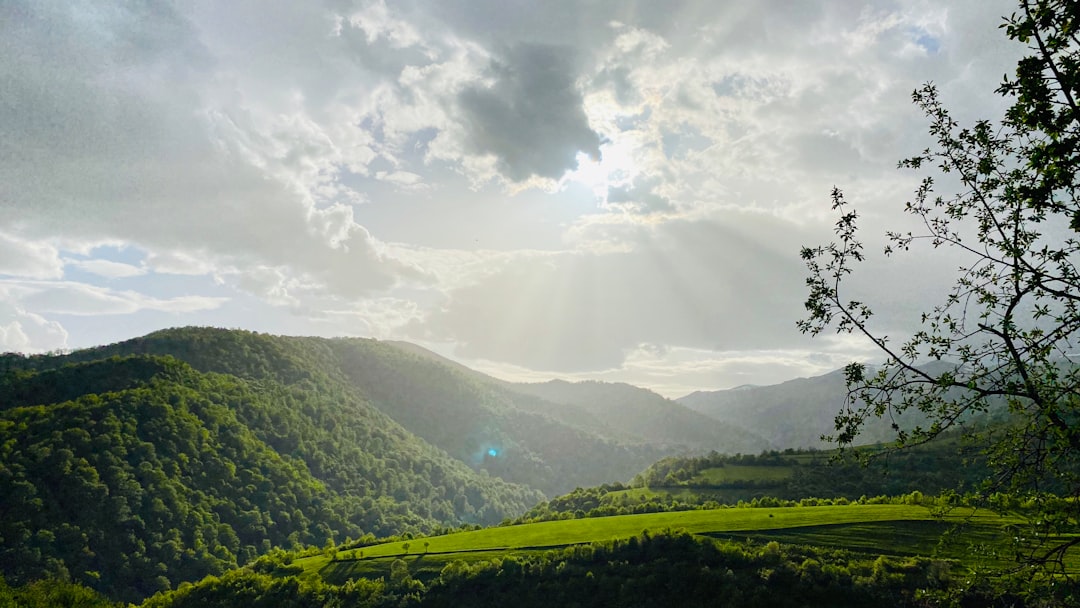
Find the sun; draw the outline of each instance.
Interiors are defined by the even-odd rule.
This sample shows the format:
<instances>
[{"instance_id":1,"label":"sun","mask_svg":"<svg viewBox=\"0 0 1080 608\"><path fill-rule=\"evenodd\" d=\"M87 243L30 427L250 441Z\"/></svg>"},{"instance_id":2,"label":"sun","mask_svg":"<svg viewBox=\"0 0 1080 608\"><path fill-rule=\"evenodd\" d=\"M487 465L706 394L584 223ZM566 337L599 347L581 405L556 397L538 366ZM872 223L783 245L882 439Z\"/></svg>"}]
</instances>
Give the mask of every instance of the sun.
<instances>
[{"instance_id":1,"label":"sun","mask_svg":"<svg viewBox=\"0 0 1080 608\"><path fill-rule=\"evenodd\" d=\"M605 200L610 188L628 185L638 172L629 151L623 146L611 142L601 145L601 159L595 159L583 152L579 152L576 157L577 167L572 171L567 172L561 181L564 188L572 182L582 185L592 192L598 199Z\"/></svg>"},{"instance_id":2,"label":"sun","mask_svg":"<svg viewBox=\"0 0 1080 608\"><path fill-rule=\"evenodd\" d=\"M560 187L565 188L572 182L588 188L599 200L606 200L610 188L629 185L640 171L637 160L641 146L642 133L635 130L623 130L618 127L619 119L625 117L625 113L615 104L607 100L592 98L585 104L591 125L595 125L603 140L599 147L600 157L595 159L585 152L578 152L576 156L576 168L566 173L560 181Z\"/></svg>"}]
</instances>

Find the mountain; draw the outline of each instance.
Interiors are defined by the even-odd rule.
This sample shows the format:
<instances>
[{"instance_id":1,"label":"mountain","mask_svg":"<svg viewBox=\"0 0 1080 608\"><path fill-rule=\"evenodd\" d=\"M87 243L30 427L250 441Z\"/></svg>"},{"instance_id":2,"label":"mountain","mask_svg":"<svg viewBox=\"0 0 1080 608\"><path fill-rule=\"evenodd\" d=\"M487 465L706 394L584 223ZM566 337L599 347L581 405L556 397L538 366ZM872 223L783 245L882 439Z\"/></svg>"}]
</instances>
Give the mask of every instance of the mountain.
<instances>
[{"instance_id":1,"label":"mountain","mask_svg":"<svg viewBox=\"0 0 1080 608\"><path fill-rule=\"evenodd\" d=\"M74 579L118 599L134 600L182 581L198 579L242 564L276 546L296 546L370 534L383 535L471 522L493 523L522 511L542 497L538 491L477 473L415 437L347 388L314 371L292 383L199 371L174 357L143 354L97 358L81 353L68 357L0 358L0 508L0 574L15 584L45 576ZM225 333L237 349L258 344L257 336ZM286 376L299 371L267 358L268 370ZM197 335L188 335L186 344L198 343ZM126 345L149 346L151 340Z\"/></svg>"},{"instance_id":2,"label":"mountain","mask_svg":"<svg viewBox=\"0 0 1080 608\"><path fill-rule=\"evenodd\" d=\"M622 385L521 386L497 380L439 358L418 347L372 340L283 337L207 328L181 328L64 355L0 355L0 573L15 585L46 576L71 579L126 602L249 562L276 546L291 547L471 524L492 524L519 515L544 498L580 487L628 479L661 457L692 450L741 451L761 440L707 419L649 392Z\"/></svg>"},{"instance_id":3,"label":"mountain","mask_svg":"<svg viewBox=\"0 0 1080 608\"><path fill-rule=\"evenodd\" d=\"M627 384L590 381L573 383L558 380L542 383L513 385L514 390L540 398L545 401L575 407L621 435L656 444L683 446L696 450L714 450L726 453L756 453L770 447L769 442L760 436L745 429L734 421L721 421L691 409L680 403L665 398L649 390Z\"/></svg>"},{"instance_id":4,"label":"mountain","mask_svg":"<svg viewBox=\"0 0 1080 608\"><path fill-rule=\"evenodd\" d=\"M845 405L847 390L843 370L838 370L824 375L791 380L777 385L761 386L744 386L727 390L695 392L675 400L680 404L719 421L739 425L764 438L777 448L825 447L832 444L821 440L821 436L834 433L834 418ZM893 440L896 434L891 426L892 420L869 420L859 437L859 443L874 443ZM897 422L902 426L912 426L925 420L917 415L907 414Z\"/></svg>"},{"instance_id":5,"label":"mountain","mask_svg":"<svg viewBox=\"0 0 1080 608\"><path fill-rule=\"evenodd\" d=\"M584 411L580 417L565 409L513 391L503 382L409 349L373 340L343 339L328 341L343 374L374 405L415 434L476 469L507 480L530 485L550 495L581 486L629 478L662 455L674 451L667 446L638 441L630 442L608 433L600 432Z\"/></svg>"},{"instance_id":6,"label":"mountain","mask_svg":"<svg viewBox=\"0 0 1080 608\"><path fill-rule=\"evenodd\" d=\"M607 437L633 442L669 447L671 451L716 451L724 453L756 452L769 448L768 442L736 424L721 423L647 389L628 384L593 381L571 382L556 380L540 383L517 383L497 379L471 369L414 344L402 342L387 342L394 346L454 369L496 389L518 409L544 414L572 426Z\"/></svg>"}]
</instances>

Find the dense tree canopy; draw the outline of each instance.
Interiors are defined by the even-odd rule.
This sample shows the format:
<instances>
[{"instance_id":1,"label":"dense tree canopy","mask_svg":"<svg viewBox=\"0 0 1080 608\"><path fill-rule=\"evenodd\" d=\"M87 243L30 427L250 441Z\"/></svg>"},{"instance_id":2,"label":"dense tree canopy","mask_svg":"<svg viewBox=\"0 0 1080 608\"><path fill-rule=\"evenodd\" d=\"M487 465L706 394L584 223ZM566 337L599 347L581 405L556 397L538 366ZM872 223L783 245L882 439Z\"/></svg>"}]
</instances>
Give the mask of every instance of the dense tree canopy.
<instances>
[{"instance_id":1,"label":"dense tree canopy","mask_svg":"<svg viewBox=\"0 0 1080 608\"><path fill-rule=\"evenodd\" d=\"M475 523L495 523L522 512L543 497L538 491L477 473L405 431L346 384L319 370L300 348L282 349L277 341L242 332L192 330L169 335L177 353L234 373L200 371L174 357L145 354L113 356L105 349L66 357L0 356L0 502L0 574L16 585L44 576L71 578L118 599L131 600L246 563L276 546L318 545L372 534L381 536ZM127 351L151 350L138 343L127 345ZM298 345L317 349L318 341Z\"/></svg>"},{"instance_id":2,"label":"dense tree canopy","mask_svg":"<svg viewBox=\"0 0 1080 608\"><path fill-rule=\"evenodd\" d=\"M964 258L948 297L922 315L921 324L900 344L875 331L870 303L849 300L844 288L866 253L857 231L858 214L837 189L833 193L833 207L839 214L836 243L802 250L809 269L808 316L799 326L813 335L829 329L860 334L872 341L888 359L880 369L854 363L846 369L852 399L837 419L838 442L850 445L867 419L915 409L929 416L929 423L910 432L898 430L899 445L920 444L993 408L1007 405L1012 422L981 434L992 471L984 488L987 497L1000 490L1041 499L1046 512L1032 520L1031 537L1047 541L1020 554L1021 561L1059 568L1062 553L1080 540L1074 533L1080 502L1055 500L1050 493L1080 497L1080 368L1074 362L1080 337L1080 200L1077 189L1080 164L1080 4L1064 0L1024 0L1002 26L1008 38L1027 46L1028 53L996 91L1012 103L1001 122L980 121L969 127L958 125L930 83L914 93L913 100L926 113L935 145L899 164L905 168L929 172L905 208L922 228L914 232L889 232L886 256L926 246ZM953 193L940 193L935 176L959 184ZM929 367L918 365L928 359L949 363Z\"/></svg>"}]
</instances>

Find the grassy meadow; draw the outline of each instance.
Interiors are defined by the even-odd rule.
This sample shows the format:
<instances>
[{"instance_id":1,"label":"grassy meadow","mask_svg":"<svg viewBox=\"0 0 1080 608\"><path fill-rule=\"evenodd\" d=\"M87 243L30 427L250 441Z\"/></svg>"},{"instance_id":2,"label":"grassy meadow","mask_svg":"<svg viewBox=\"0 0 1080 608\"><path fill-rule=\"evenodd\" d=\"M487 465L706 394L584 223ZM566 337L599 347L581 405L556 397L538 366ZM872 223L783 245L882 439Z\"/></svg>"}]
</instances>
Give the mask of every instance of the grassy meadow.
<instances>
[{"instance_id":1,"label":"grassy meadow","mask_svg":"<svg viewBox=\"0 0 1080 608\"><path fill-rule=\"evenodd\" d=\"M1021 520L966 508L955 509L942 518L924 505L853 504L849 505L764 508L733 508L655 513L552 521L490 528L340 550L336 554L312 556L295 560L292 571L302 570L307 576L320 576L329 582L339 583L350 578L384 576L393 560L403 559L410 563L410 569L435 575L446 564L455 560L476 561L512 554L633 537L649 530L682 529L693 534L721 538L805 544L876 554L901 555L934 555L969 562L990 550L972 551L971 546L996 546L1003 537L1003 527Z\"/></svg>"}]
</instances>

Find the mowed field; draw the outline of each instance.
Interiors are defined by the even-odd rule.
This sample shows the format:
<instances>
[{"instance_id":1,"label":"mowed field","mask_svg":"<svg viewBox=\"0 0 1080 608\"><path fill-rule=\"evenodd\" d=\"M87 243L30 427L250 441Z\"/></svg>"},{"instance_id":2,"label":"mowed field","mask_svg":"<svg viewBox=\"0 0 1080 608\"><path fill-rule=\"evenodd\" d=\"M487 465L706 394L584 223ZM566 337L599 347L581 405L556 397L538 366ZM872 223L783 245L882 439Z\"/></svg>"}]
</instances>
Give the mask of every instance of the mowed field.
<instances>
[{"instance_id":1,"label":"mowed field","mask_svg":"<svg viewBox=\"0 0 1080 608\"><path fill-rule=\"evenodd\" d=\"M956 524L964 524L963 529L974 532L973 541L993 541L1001 536L1002 526L1021 520L968 509L955 509L942 519L928 508L914 505L856 505L766 508L734 508L628 515L555 521L490 528L339 551L336 561L324 555L298 559L294 564L310 575L319 574L328 580L377 575L387 569L390 561L400 558L415 562L425 562L431 567L457 559L486 559L506 553L517 553L632 537L647 531L656 532L668 529L681 529L693 534L736 539L750 538L775 540L896 555L930 555L939 537Z\"/></svg>"}]
</instances>

